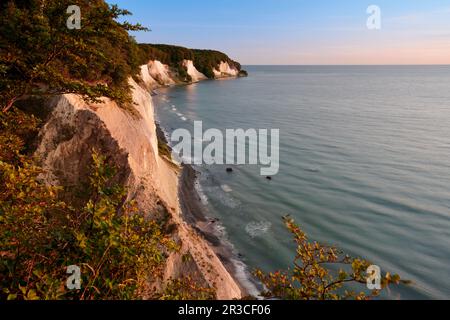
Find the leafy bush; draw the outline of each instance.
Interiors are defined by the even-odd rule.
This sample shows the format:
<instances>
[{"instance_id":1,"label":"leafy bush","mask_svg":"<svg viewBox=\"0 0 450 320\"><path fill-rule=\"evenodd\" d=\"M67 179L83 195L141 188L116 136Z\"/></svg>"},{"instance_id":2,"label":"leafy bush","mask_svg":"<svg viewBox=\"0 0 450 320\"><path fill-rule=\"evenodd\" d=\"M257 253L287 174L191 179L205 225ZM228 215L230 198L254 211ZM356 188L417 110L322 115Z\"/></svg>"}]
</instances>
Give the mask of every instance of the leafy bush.
<instances>
[{"instance_id":1,"label":"leafy bush","mask_svg":"<svg viewBox=\"0 0 450 320\"><path fill-rule=\"evenodd\" d=\"M4 113L0 112L0 161L1 161L15 165L20 165L24 158L23 154L26 154L33 138L34 138L37 133L37 128L40 122L35 116L26 114L18 110L14 110L14 112Z\"/></svg>"},{"instance_id":2,"label":"leafy bush","mask_svg":"<svg viewBox=\"0 0 450 320\"><path fill-rule=\"evenodd\" d=\"M148 60L158 60L165 64L172 66L176 66L184 60L194 60L194 54L192 50L183 47L170 45L158 44L139 44L140 48L144 51Z\"/></svg>"},{"instance_id":3,"label":"leafy bush","mask_svg":"<svg viewBox=\"0 0 450 320\"><path fill-rule=\"evenodd\" d=\"M215 290L211 288L205 288L198 285L191 277L188 276L169 280L161 294L157 295L157 299L162 300L216 300L216 295Z\"/></svg>"},{"instance_id":4,"label":"leafy bush","mask_svg":"<svg viewBox=\"0 0 450 320\"><path fill-rule=\"evenodd\" d=\"M225 54L221 52L212 50L193 50L195 56L194 60L194 64L200 72L204 74L209 78L213 79L214 77L213 69L217 69L221 62L226 62L232 67L233 67L239 71L241 70L241 65L237 62L232 60Z\"/></svg>"},{"instance_id":5,"label":"leafy bush","mask_svg":"<svg viewBox=\"0 0 450 320\"><path fill-rule=\"evenodd\" d=\"M140 26L117 22L117 18L130 13L115 6L109 6L104 0L65 0L61 1L51 0L30 0L18 1L6 0L0 4L0 69L0 107L6 112L14 103L30 96L51 95L65 93L75 93L83 95L87 100L96 101L104 95L122 103L132 102L127 79L138 71L139 49L134 40L128 35L128 30L146 30ZM69 16L66 12L68 5L78 5L81 9L82 26L80 30L68 30L66 22Z\"/></svg>"},{"instance_id":6,"label":"leafy bush","mask_svg":"<svg viewBox=\"0 0 450 320\"><path fill-rule=\"evenodd\" d=\"M63 188L46 185L39 178L43 172L33 157L27 154L28 139L36 133L38 121L35 117L12 108L7 114L0 113L0 140L2 144L0 155L0 300L9 299L31 300L38 299L138 299L145 297L160 299L209 299L214 295L214 290L200 287L190 277L171 280L162 292L154 291L154 284L161 281L165 258L171 252L177 251L179 247L167 231L169 220L159 222L148 218L137 210L135 203L126 201L126 189L113 183L116 172L106 161L104 157L93 151L91 172L89 180L88 200L78 211L69 204L59 200L58 195ZM81 290L68 290L66 286L67 268L70 264L81 268Z\"/></svg>"},{"instance_id":7,"label":"leafy bush","mask_svg":"<svg viewBox=\"0 0 450 320\"><path fill-rule=\"evenodd\" d=\"M366 272L371 263L365 260L352 258L344 254L336 248L322 245L316 242L309 242L307 236L295 223L291 218L285 216L284 220L287 228L293 235L297 248L292 270L267 273L257 269L254 274L265 286L267 290L262 296L287 300L330 300L353 299L363 300L372 298L380 294L380 290L375 290L369 293L363 292L358 293L343 287L348 283L366 285L368 276ZM385 289L390 284L408 283L408 281L400 280L400 276L387 274L381 277L381 289ZM339 270L335 272L330 268L334 266L340 266Z\"/></svg>"},{"instance_id":8,"label":"leafy bush","mask_svg":"<svg viewBox=\"0 0 450 320\"><path fill-rule=\"evenodd\" d=\"M42 172L31 157L22 154L23 137L27 133L13 132L17 123L21 123L33 130L35 119L15 110L8 114L9 123L3 118L0 134L0 140L11 140L19 143L4 145L0 160L0 262L0 298L19 299L134 299L142 296L149 280L158 280L166 253L177 249L177 245L162 231L164 226L155 221L149 220L139 213L133 203L125 201L125 191L122 187L109 183L116 172L107 165L104 158L94 152L90 185L90 199L81 211L76 211L67 204L58 200L59 188L46 185L39 180L39 176ZM78 265L82 271L82 291L70 291L65 287L66 269L68 265Z\"/></svg>"}]
</instances>

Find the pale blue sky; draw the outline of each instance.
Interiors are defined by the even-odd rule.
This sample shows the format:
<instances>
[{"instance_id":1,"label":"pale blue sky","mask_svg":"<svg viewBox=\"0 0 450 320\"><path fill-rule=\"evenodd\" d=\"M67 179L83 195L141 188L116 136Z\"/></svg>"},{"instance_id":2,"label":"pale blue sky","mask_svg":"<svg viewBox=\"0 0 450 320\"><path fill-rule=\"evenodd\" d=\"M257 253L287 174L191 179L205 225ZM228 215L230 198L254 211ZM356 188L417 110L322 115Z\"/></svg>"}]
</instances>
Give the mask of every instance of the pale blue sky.
<instances>
[{"instance_id":1,"label":"pale blue sky","mask_svg":"<svg viewBox=\"0 0 450 320\"><path fill-rule=\"evenodd\" d=\"M343 1L333 0L194 0L187 1L174 0L118 0L107 2L116 4L133 12L133 16L126 19L132 22L139 22L151 28L151 32L134 34L139 42L175 44L192 48L209 48L223 51L244 64L450 64L450 0L347 0ZM381 7L382 29L377 31L367 29L366 24L368 16L366 12L367 7L373 4Z\"/></svg>"}]
</instances>

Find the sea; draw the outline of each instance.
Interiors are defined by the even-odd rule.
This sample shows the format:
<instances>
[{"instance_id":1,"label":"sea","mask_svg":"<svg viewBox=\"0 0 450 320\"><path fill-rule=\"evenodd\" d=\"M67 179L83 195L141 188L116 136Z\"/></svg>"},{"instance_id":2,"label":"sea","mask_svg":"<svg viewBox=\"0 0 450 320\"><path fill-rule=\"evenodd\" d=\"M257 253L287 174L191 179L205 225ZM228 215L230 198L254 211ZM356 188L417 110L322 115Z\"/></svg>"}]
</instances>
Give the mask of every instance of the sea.
<instances>
[{"instance_id":1,"label":"sea","mask_svg":"<svg viewBox=\"0 0 450 320\"><path fill-rule=\"evenodd\" d=\"M257 268L268 271L290 268L295 255L295 245L281 218L289 214L308 235L310 240L338 247L351 256L364 258L379 266L383 272L395 273L412 282L408 285L392 286L381 295L380 299L450 299L450 66L244 66L250 75L245 78L205 81L190 85L158 89L154 100L157 119L169 138L174 130L182 128L192 131L194 121L202 121L204 129L279 129L279 172L270 180L260 174L261 165L195 165L199 173L197 186L210 217L220 220L217 230L223 240L230 243L248 273Z\"/></svg>"}]
</instances>

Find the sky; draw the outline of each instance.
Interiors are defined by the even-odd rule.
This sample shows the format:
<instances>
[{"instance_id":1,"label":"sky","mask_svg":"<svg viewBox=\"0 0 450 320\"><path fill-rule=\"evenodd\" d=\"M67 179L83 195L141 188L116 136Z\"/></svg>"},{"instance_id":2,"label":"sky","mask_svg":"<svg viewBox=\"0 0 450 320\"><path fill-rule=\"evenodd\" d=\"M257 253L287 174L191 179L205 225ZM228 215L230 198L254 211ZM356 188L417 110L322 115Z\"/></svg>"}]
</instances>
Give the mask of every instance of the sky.
<instances>
[{"instance_id":1,"label":"sky","mask_svg":"<svg viewBox=\"0 0 450 320\"><path fill-rule=\"evenodd\" d=\"M125 18L131 22L138 22L150 28L151 32L139 32L133 34L139 42L172 44L193 48L215 49L225 52L233 59L245 65L295 65L424 64L450 64L450 0L270 0L108 0L112 4L116 4L132 12L133 16ZM369 15L366 10L371 4L380 7L381 26L380 30L370 30L367 26Z\"/></svg>"}]
</instances>

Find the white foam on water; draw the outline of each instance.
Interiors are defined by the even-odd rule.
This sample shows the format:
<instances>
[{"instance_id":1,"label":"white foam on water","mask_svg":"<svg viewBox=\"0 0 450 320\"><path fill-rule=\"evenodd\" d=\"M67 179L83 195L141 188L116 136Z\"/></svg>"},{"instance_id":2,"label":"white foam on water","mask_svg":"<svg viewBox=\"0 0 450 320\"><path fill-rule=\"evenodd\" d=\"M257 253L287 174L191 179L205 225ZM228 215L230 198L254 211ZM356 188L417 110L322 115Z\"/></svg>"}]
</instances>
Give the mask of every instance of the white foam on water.
<instances>
[{"instance_id":1,"label":"white foam on water","mask_svg":"<svg viewBox=\"0 0 450 320\"><path fill-rule=\"evenodd\" d=\"M241 205L240 201L235 199L228 193L224 192L221 187L208 187L207 190L209 195L224 205L231 208L236 208Z\"/></svg>"},{"instance_id":2,"label":"white foam on water","mask_svg":"<svg viewBox=\"0 0 450 320\"><path fill-rule=\"evenodd\" d=\"M219 237L220 241L229 247L234 257L231 257L230 260L233 265L234 269L234 276L238 282L242 285L249 295L259 298L261 290L260 291L252 280L251 274L249 273L247 265L236 257L238 256L234 245L228 240L228 236L225 227L219 222L214 225L214 234Z\"/></svg>"},{"instance_id":3,"label":"white foam on water","mask_svg":"<svg viewBox=\"0 0 450 320\"><path fill-rule=\"evenodd\" d=\"M229 193L233 191L231 187L225 184L223 185L221 185L222 190L227 193Z\"/></svg>"},{"instance_id":4,"label":"white foam on water","mask_svg":"<svg viewBox=\"0 0 450 320\"><path fill-rule=\"evenodd\" d=\"M220 240L222 244L230 249L232 253L232 257L230 257L230 261L233 265L234 269L233 275L236 279L242 286L246 290L248 294L255 297L260 298L260 293L262 290L258 289L257 284L252 280L252 276L247 267L245 263L239 259L238 254L233 244L230 242L225 228L219 220L213 224L213 232ZM207 175L203 171L203 174L197 176L195 180L194 186L198 194L203 205L208 205L208 198L205 193L201 184L201 181L207 179ZM225 190L232 190L228 185L222 185L221 188L217 187L217 190L226 189L218 192L223 195Z\"/></svg>"},{"instance_id":5,"label":"white foam on water","mask_svg":"<svg viewBox=\"0 0 450 320\"><path fill-rule=\"evenodd\" d=\"M200 198L201 202L203 205L207 205L208 203L208 199L202 188L202 187L197 178L194 184L196 190Z\"/></svg>"},{"instance_id":6,"label":"white foam on water","mask_svg":"<svg viewBox=\"0 0 450 320\"><path fill-rule=\"evenodd\" d=\"M251 236L249 237L255 238L263 235L269 231L273 224L267 221L259 221L257 222L251 222L247 224L245 228L246 232Z\"/></svg>"}]
</instances>

